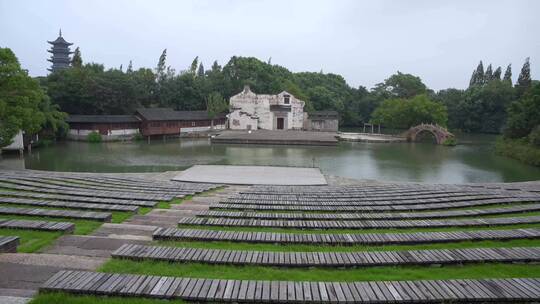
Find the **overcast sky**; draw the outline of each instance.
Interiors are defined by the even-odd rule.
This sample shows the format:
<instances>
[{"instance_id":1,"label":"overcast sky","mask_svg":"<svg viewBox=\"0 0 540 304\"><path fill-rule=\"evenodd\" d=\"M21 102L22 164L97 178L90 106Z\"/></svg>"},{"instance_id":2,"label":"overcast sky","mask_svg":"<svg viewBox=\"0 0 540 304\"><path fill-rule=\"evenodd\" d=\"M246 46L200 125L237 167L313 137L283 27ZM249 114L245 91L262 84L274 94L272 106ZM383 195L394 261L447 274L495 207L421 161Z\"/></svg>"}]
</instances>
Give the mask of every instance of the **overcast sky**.
<instances>
[{"instance_id":1,"label":"overcast sky","mask_svg":"<svg viewBox=\"0 0 540 304\"><path fill-rule=\"evenodd\" d=\"M532 78L540 79L540 1L457 0L447 1L428 0L364 1L327 0L287 1L224 0L206 1L94 1L56 1L0 0L0 47L9 47L15 52L24 68L28 69L33 76L44 75L50 63L45 60L49 57L47 40L55 40L61 27L65 39L80 47L84 62L104 63L106 67L126 66L131 58L135 67L154 67L163 49L168 49L168 64L178 71L186 69L197 55L208 69L215 59L223 66L232 55L252 56L284 66L293 71L321 71L341 74L352 87L362 85L370 88L398 70L420 76L427 85L436 90L451 87L466 88L470 75L480 60L503 68L511 62L515 81L526 56L531 58Z\"/></svg>"}]
</instances>

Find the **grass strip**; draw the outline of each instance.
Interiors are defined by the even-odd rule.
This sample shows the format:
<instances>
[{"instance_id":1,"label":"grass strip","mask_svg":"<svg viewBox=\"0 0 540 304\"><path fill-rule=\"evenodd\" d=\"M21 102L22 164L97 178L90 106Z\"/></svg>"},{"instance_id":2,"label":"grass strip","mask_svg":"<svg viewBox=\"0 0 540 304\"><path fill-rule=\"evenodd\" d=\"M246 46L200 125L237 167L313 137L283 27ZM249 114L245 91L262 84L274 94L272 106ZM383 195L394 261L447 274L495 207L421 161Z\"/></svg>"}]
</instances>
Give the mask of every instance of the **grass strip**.
<instances>
[{"instance_id":1,"label":"grass strip","mask_svg":"<svg viewBox=\"0 0 540 304\"><path fill-rule=\"evenodd\" d=\"M64 234L62 232L50 231L38 231L28 230L14 229L10 229L0 228L0 235L5 236L18 236L20 239L20 243L17 249L17 252L22 253L32 253L40 251L43 248L51 244L59 237Z\"/></svg>"},{"instance_id":2,"label":"grass strip","mask_svg":"<svg viewBox=\"0 0 540 304\"><path fill-rule=\"evenodd\" d=\"M152 261L148 260L136 261L121 259L113 259L100 267L99 271L111 273L141 274L167 276L221 279L258 280L318 281L369 281L392 280L457 279L505 278L522 277L540 277L540 265L528 264L518 264L484 263L460 265L447 265L440 267L412 266L396 266L360 267L351 269L325 268L314 267L308 268L296 268L274 267L246 265L242 266L224 265L213 265L197 263L171 263L163 261Z\"/></svg>"},{"instance_id":3,"label":"grass strip","mask_svg":"<svg viewBox=\"0 0 540 304\"><path fill-rule=\"evenodd\" d=\"M268 244L260 243L260 244L228 242L211 242L189 241L182 242L172 241L165 241L153 242L152 245L159 246L184 247L193 248L232 250L268 251L281 252L346 252L369 251L386 251L407 250L442 249L490 248L528 247L540 247L540 240L536 239L517 239L519 240L499 241L483 241L473 242L469 241L463 242L438 243L411 245L396 245L374 246L359 245L349 246L314 245L294 244Z\"/></svg>"},{"instance_id":4,"label":"grass strip","mask_svg":"<svg viewBox=\"0 0 540 304\"><path fill-rule=\"evenodd\" d=\"M168 300L152 299L132 297L112 297L102 296L80 295L76 295L59 292L47 292L38 294L35 298L28 303L31 304L81 304L170 304L168 303L175 304L186 303L180 300Z\"/></svg>"}]
</instances>

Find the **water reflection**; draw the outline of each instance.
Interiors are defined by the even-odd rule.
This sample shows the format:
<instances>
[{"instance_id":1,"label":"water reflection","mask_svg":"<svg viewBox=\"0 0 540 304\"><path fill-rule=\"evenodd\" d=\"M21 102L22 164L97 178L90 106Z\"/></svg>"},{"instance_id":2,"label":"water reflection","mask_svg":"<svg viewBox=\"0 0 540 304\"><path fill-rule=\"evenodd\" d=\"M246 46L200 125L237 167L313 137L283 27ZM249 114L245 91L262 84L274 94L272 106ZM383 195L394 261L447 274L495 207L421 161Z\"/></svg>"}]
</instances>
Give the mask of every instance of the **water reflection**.
<instances>
[{"instance_id":1,"label":"water reflection","mask_svg":"<svg viewBox=\"0 0 540 304\"><path fill-rule=\"evenodd\" d=\"M426 142L407 144L388 144L342 143L336 147L284 146L211 145L208 139L191 139L145 142L125 142L92 144L76 142L64 142L52 146L35 149L31 155L26 155L24 160L15 155L5 157L0 162L0 169L9 167L62 171L112 172L133 172L173 170L181 170L195 164L271 165L290 166L320 167L324 173L355 178L394 181L417 181L442 183L519 181L540 179L540 169L522 164L510 159L496 156L492 152L493 137L485 136L468 137L460 136L461 145L454 147L445 147Z\"/></svg>"}]
</instances>

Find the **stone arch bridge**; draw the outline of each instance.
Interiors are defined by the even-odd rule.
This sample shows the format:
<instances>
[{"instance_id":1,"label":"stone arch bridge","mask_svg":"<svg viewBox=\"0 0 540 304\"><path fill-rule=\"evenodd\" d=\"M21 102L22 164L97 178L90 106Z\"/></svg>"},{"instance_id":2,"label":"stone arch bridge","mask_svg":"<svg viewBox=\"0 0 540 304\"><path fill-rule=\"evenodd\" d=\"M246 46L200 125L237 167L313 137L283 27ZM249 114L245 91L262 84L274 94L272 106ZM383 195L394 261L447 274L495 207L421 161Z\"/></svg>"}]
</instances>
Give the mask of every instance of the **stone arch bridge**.
<instances>
[{"instance_id":1,"label":"stone arch bridge","mask_svg":"<svg viewBox=\"0 0 540 304\"><path fill-rule=\"evenodd\" d=\"M422 123L422 124L412 127L404 133L404 137L406 137L408 141L416 141L417 135L423 132L428 132L433 135L435 139L437 144L443 144L446 139L455 137L445 128L436 124L426 124Z\"/></svg>"}]
</instances>

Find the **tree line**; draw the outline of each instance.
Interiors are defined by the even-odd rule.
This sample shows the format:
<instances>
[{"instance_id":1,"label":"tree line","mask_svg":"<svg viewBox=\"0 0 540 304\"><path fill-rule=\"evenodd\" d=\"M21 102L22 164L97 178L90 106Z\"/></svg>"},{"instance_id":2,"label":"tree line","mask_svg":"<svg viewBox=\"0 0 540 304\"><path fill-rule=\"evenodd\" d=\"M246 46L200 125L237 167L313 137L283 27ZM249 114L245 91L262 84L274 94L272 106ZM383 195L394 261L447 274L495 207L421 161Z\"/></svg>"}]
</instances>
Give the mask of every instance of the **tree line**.
<instances>
[{"instance_id":1,"label":"tree line","mask_svg":"<svg viewBox=\"0 0 540 304\"><path fill-rule=\"evenodd\" d=\"M84 62L79 48L74 51L71 68L55 72L39 79L39 88L52 107L51 101L64 112L71 114L131 114L139 107L170 107L177 110L208 110L214 114L226 110L229 97L240 92L245 84L249 84L254 92L264 94L276 94L284 90L307 102L305 111L334 110L339 113L341 126L354 127L366 122L377 123L394 128L406 128L419 123L437 123L456 131L501 133L509 116L512 102L520 100L532 86L529 60L525 62L515 85L511 81L512 71L509 65L503 75L500 66L493 70L491 63L485 70L482 62L473 70L469 87L463 90L450 88L436 92L425 85L419 77L409 74L398 72L371 88L349 86L343 77L334 73L312 72L293 73L284 67L250 57L232 57L223 67L216 61L207 69L197 56L190 66L178 72L167 63L167 50L163 51L155 67L134 69L131 61L127 67L106 69L102 64Z\"/></svg>"}]
</instances>

